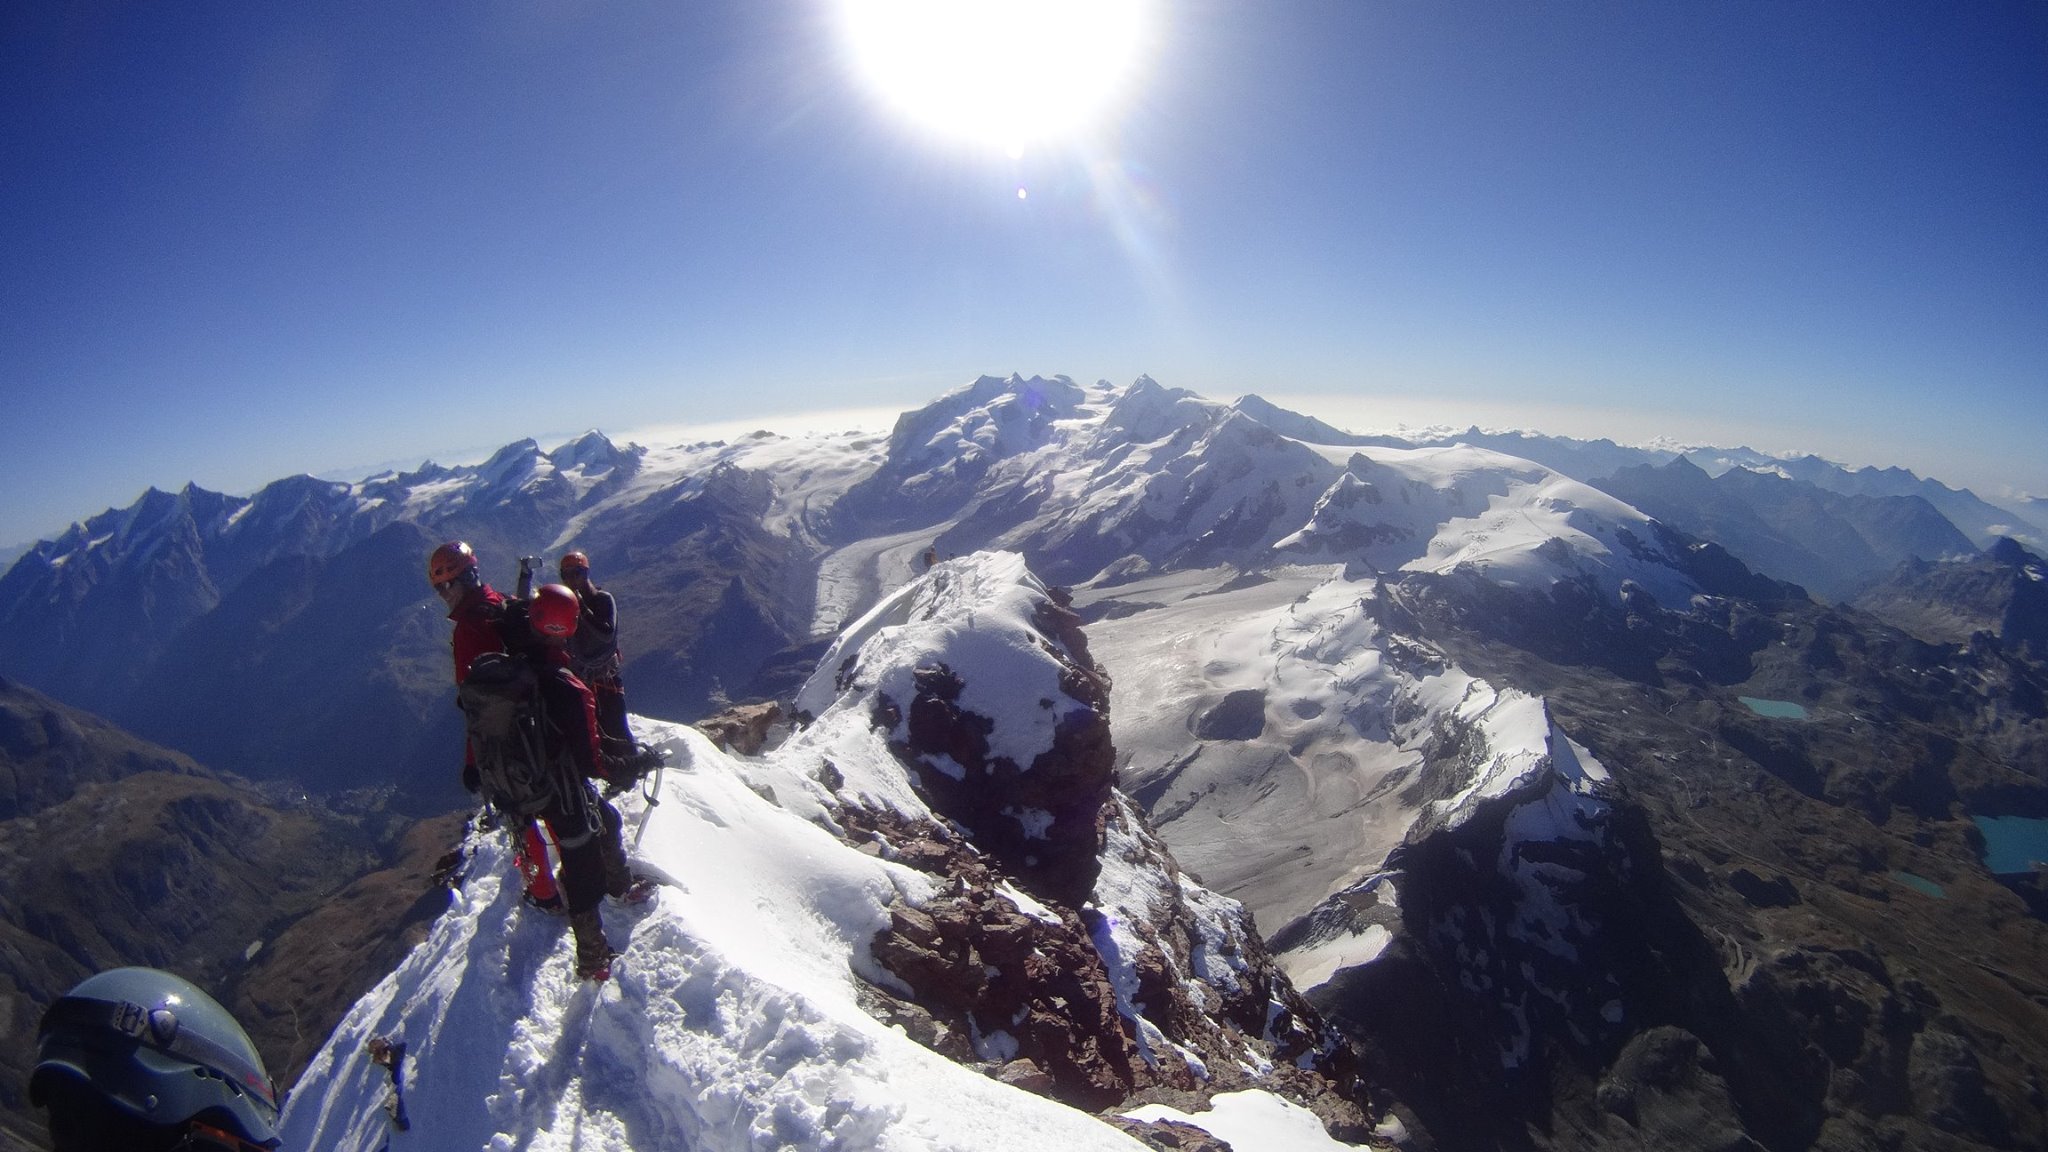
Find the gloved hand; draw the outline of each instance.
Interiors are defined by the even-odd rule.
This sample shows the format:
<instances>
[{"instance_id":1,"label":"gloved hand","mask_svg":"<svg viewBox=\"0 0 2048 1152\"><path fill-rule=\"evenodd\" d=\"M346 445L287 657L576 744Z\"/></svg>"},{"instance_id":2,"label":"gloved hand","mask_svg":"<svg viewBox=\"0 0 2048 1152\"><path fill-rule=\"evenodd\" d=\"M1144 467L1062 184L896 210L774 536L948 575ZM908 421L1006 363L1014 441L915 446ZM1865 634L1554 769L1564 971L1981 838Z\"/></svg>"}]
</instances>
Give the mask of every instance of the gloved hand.
<instances>
[{"instance_id":1,"label":"gloved hand","mask_svg":"<svg viewBox=\"0 0 2048 1152\"><path fill-rule=\"evenodd\" d=\"M462 782L467 791L474 794L480 791L481 785L480 770L474 762L466 762L462 769Z\"/></svg>"}]
</instances>

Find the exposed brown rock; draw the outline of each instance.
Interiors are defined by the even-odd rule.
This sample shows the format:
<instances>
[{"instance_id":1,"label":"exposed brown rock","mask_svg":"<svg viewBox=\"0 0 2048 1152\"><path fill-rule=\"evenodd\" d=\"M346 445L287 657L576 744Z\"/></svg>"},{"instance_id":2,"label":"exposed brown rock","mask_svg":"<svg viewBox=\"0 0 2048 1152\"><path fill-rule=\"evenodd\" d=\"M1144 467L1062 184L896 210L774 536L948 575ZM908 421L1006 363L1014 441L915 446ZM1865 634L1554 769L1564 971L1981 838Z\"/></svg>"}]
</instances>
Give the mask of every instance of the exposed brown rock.
<instances>
[{"instance_id":1,"label":"exposed brown rock","mask_svg":"<svg viewBox=\"0 0 2048 1152\"><path fill-rule=\"evenodd\" d=\"M1108 974L1078 920L1069 915L1056 924L1027 916L991 888L980 887L936 899L917 909L900 903L891 907L891 925L871 942L874 959L914 990L918 1004L970 1037L981 1059L1005 1062L1028 1061L1047 1081L1046 1094L1091 1111L1118 1103L1130 1095L1140 1063L1129 1022L1120 1017Z\"/></svg>"},{"instance_id":2,"label":"exposed brown rock","mask_svg":"<svg viewBox=\"0 0 2048 1152\"><path fill-rule=\"evenodd\" d=\"M1061 680L1070 697L1055 732L1053 746L1024 766L990 751L991 722L958 706L963 683L952 669L939 664L916 670L916 696L906 703L888 702L884 707L901 707L907 716L908 741L895 749L935 811L971 829L977 847L998 859L1008 873L1033 894L1071 906L1085 902L1094 884L1103 808L1108 797L1114 764L1108 729L1106 680L1069 664ZM963 773L959 780L935 766L948 760ZM1063 706L1049 699L1040 702L1047 709Z\"/></svg>"},{"instance_id":3,"label":"exposed brown rock","mask_svg":"<svg viewBox=\"0 0 2048 1152\"><path fill-rule=\"evenodd\" d=\"M940 821L910 818L892 810L849 806L834 811L835 829L859 849L945 878L939 896L891 906L891 924L871 940L871 958L893 979L867 993L869 1009L940 1052L983 1065L990 1075L1093 1111L1158 1100L1201 1109L1212 1093L1255 1086L1283 1093L1317 1111L1334 1133L1358 1139L1371 1131L1351 1053L1279 973L1243 907L1189 883L1137 809L1113 790L1107 678L1092 663L1078 620L1057 590L1039 604L1031 620L1040 650L1059 664L1059 698L1039 702L1059 715L1050 747L1022 766L991 751L992 721L961 706L967 683L939 657L913 671L911 699L876 698L874 726L905 736L890 746ZM1111 853L1120 867L1117 889L1099 893L1096 882ZM841 776L827 763L814 776L835 791Z\"/></svg>"},{"instance_id":4,"label":"exposed brown rock","mask_svg":"<svg viewBox=\"0 0 2048 1152\"><path fill-rule=\"evenodd\" d=\"M733 706L717 714L695 722L695 727L725 750L741 755L756 756L766 747L772 727L784 717L779 703L764 702Z\"/></svg>"},{"instance_id":5,"label":"exposed brown rock","mask_svg":"<svg viewBox=\"0 0 2048 1152\"><path fill-rule=\"evenodd\" d=\"M1151 1148L1169 1152L1233 1152L1233 1146L1200 1128L1179 1121L1163 1120L1152 1122L1139 1121L1118 1116L1105 1118L1113 1125Z\"/></svg>"}]
</instances>

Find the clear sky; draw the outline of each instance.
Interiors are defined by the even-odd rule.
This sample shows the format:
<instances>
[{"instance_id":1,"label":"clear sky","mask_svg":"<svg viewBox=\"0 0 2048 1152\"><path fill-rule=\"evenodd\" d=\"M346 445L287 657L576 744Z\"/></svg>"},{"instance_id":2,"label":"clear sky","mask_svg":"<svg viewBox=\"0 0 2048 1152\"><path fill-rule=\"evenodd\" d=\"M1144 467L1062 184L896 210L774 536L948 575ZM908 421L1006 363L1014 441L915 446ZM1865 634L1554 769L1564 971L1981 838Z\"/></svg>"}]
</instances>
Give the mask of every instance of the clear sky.
<instances>
[{"instance_id":1,"label":"clear sky","mask_svg":"<svg viewBox=\"0 0 2048 1152\"><path fill-rule=\"evenodd\" d=\"M246 491L278 476L452 455L522 437L920 403L983 372L1157 380L1207 395L1340 405L1349 423L1485 423L1635 440L1661 435L1907 466L1957 484L2048 492L2048 11L2040 1L1187 0L1146 5L1130 78L1081 129L1007 145L935 130L858 68L835 0L366 0L348 5L132 3L8 4L0 16L0 544L48 533L155 485ZM1012 65L984 47L942 84L939 112L968 106L970 90L1058 94L1115 70L1074 43Z\"/></svg>"}]
</instances>

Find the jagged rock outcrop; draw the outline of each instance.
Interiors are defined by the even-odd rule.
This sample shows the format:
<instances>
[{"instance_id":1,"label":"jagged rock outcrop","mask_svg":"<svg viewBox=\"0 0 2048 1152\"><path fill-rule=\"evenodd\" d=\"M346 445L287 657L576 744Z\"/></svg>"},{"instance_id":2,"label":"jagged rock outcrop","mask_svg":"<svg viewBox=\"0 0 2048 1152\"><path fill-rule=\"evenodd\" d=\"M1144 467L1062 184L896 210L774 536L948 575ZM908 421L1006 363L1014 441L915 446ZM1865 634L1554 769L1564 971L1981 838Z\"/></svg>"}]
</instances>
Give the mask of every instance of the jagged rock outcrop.
<instances>
[{"instance_id":1,"label":"jagged rock outcrop","mask_svg":"<svg viewBox=\"0 0 2048 1152\"><path fill-rule=\"evenodd\" d=\"M1203 888L1183 873L1133 804L1112 789L1107 680L1090 659L1078 619L1013 556L982 554L942 564L846 630L799 699L805 712L864 707L901 773L847 775L836 761L822 761L817 775L833 797L830 818L846 838L869 851L946 878L938 897L892 905L890 925L871 942L872 957L898 984L869 990L872 1009L937 1050L986 1065L992 1075L1093 1110L1150 1099L1199 1100L1214 1092L1256 1084L1308 1103L1339 1133L1360 1140L1369 1130L1364 1092L1348 1051L1281 974L1242 907Z\"/></svg>"},{"instance_id":2,"label":"jagged rock outcrop","mask_svg":"<svg viewBox=\"0 0 2048 1152\"><path fill-rule=\"evenodd\" d=\"M842 633L799 699L799 709L816 715L848 694L861 697L907 770L923 805L964 827L977 845L1035 895L1078 907L1093 886L1113 765L1107 722L1107 681L1089 659L1078 620L1026 570L1021 557L1008 555L943 563Z\"/></svg>"},{"instance_id":3,"label":"jagged rock outcrop","mask_svg":"<svg viewBox=\"0 0 2048 1152\"><path fill-rule=\"evenodd\" d=\"M774 728L785 718L781 706L772 702L738 705L697 722L695 726L722 748L741 755L756 755L766 748Z\"/></svg>"},{"instance_id":4,"label":"jagged rock outcrop","mask_svg":"<svg viewBox=\"0 0 2048 1152\"><path fill-rule=\"evenodd\" d=\"M901 727L905 738L894 745L937 813L968 828L975 843L1036 895L1075 907L1084 902L1094 886L1114 765L1107 718L1108 683L1088 657L1078 620L1053 590L1033 610L1030 622L1047 654L1060 662L1057 698L1040 697L1039 707L1057 714L1049 746L1024 765L990 746L992 720L961 705L961 675L943 663L919 666L912 677L914 696L901 703L880 692L876 702L876 725L892 730Z\"/></svg>"}]
</instances>

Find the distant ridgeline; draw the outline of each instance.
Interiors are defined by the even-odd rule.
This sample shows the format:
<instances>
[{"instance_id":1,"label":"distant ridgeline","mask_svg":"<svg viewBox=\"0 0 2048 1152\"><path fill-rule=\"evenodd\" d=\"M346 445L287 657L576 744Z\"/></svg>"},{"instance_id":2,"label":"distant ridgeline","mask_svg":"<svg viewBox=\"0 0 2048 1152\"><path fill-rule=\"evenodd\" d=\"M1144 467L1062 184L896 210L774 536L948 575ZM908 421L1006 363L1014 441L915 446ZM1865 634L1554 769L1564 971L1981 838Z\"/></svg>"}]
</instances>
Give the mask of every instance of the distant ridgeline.
<instances>
[{"instance_id":1,"label":"distant ridgeline","mask_svg":"<svg viewBox=\"0 0 2048 1152\"><path fill-rule=\"evenodd\" d=\"M317 1061L293 1146L374 1146L372 1071L350 1045L404 1031L428 1098L459 1107L466 1142L580 1120L621 1148L705 1116L659 1102L678 1085L734 1084L719 1069L751 1068L818 1144L890 1131L896 1115L947 1124L928 1104L932 1084L962 1115L1010 1115L1084 1147L1101 1137L1068 1112L1014 1104L1018 1088L1086 1109L1125 1108L1147 1087L1192 1095L1255 1080L1282 1098L1314 1105L1303 1085L1269 1084L1309 1044L1325 1080L1363 1088L1317 1114L1353 1136L1402 1130L1446 1148L1945 1147L2048 1145L2038 1092L2048 1078L2047 904L2037 846L2011 846L2048 816L2048 578L2020 513L1893 469L1478 432L1418 442L1348 434L1251 396L1227 405L1159 385L985 376L903 415L886 438L861 433L620 449L595 433L543 452L530 440L469 468L426 467L345 485L298 477L246 498L150 492L19 559L0 577L0 672L200 760L335 797L380 788L402 809L438 812L462 804L443 610L424 585L423 558L446 537L478 548L487 575L509 586L517 557L581 548L619 599L626 684L635 711L693 757L704 746L657 722L775 699L808 725L766 759L712 758L659 809L651 848L682 886L624 940L628 1005L577 999L545 925L522 925L486 837L431 953L532 993L516 1020L402 966L396 992L362 1003ZM815 1109L768 1070L774 1055L691 1007L731 995L800 1053L809 1084L861 1083L877 1108ZM702 936L750 885L784 885L764 940L786 938L788 964L752 964L736 938ZM463 1064L429 1052L428 1004L479 1025L508 1063ZM627 1103L581 1071L617 1065L646 1075L654 1103ZM1033 954L1102 982L1058 991L1029 981ZM814 844L834 864L804 877L762 845ZM700 1060L632 1030L658 1005ZM869 1027L880 1018L928 1054L999 1078L959 1078ZM561 1107L510 1119L474 1102L541 1100ZM1090 772L1036 775L1046 749ZM690 823L690 835L660 839L662 813ZM563 1064L520 1065L520 1052L558 1051Z\"/></svg>"}]
</instances>

